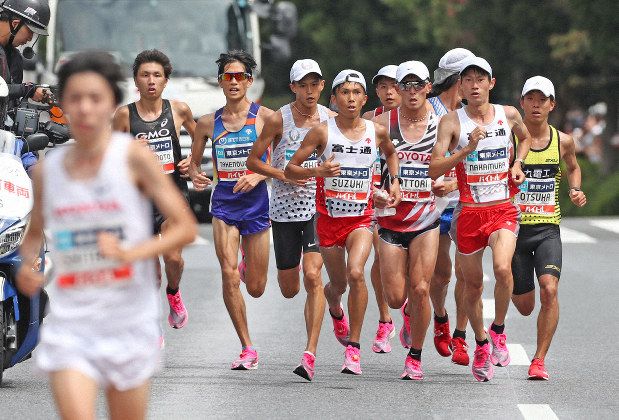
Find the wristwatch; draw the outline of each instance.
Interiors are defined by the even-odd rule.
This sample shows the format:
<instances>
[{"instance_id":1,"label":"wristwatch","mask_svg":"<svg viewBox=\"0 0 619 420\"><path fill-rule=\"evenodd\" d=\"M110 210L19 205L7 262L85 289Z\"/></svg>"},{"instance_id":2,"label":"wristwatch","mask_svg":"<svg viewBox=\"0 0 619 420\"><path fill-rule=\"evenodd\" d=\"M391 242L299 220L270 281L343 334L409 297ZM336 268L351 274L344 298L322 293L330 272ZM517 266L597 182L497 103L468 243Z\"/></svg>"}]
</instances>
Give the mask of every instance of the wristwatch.
<instances>
[{"instance_id":1,"label":"wristwatch","mask_svg":"<svg viewBox=\"0 0 619 420\"><path fill-rule=\"evenodd\" d=\"M402 182L401 181L401 179L399 175L390 175L390 182L392 183L396 180L398 180L398 183Z\"/></svg>"}]
</instances>

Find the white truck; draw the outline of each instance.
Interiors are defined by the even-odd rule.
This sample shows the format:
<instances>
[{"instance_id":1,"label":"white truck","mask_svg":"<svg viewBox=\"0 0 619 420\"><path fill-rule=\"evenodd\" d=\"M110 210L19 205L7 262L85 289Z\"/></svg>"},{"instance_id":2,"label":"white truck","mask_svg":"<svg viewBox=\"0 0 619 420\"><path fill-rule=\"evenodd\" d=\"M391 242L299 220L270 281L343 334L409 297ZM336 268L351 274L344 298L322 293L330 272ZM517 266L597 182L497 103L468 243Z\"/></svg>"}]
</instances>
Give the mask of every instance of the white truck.
<instances>
[{"instance_id":1,"label":"white truck","mask_svg":"<svg viewBox=\"0 0 619 420\"><path fill-rule=\"evenodd\" d=\"M125 66L128 77L125 86L125 103L136 101L138 94L132 79L131 64L138 53L146 49L158 48L169 56L174 69L164 94L165 98L182 100L188 104L196 118L214 111L224 105L225 99L217 83L217 66L215 62L221 52L232 49L243 49L253 55L258 64L249 96L253 100L260 100L264 89L264 81L260 75L263 50L268 50L270 59L279 61L289 57L289 39L295 35L297 24L296 8L292 3L252 0L50 0L51 17L48 37L43 39L44 51L40 51L37 62L29 64L37 68L39 82L55 85L57 68L74 52L89 49L110 51ZM190 184L192 207L201 220L208 219L208 204L210 192L196 193ZM259 27L260 18L266 18L273 31L267 43L261 43ZM203 169L212 175L211 149L209 143L203 157ZM182 133L180 141L184 157L189 151L192 143L187 133Z\"/></svg>"}]
</instances>

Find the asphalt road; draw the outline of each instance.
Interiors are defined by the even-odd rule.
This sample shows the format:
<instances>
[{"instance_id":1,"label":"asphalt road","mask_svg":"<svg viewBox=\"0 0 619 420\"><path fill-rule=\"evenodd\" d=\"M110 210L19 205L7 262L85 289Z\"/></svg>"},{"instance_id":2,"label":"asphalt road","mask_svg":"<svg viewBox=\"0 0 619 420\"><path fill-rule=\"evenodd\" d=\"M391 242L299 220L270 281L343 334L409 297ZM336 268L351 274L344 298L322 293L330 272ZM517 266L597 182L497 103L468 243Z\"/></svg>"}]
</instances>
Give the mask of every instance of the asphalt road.
<instances>
[{"instance_id":1,"label":"asphalt road","mask_svg":"<svg viewBox=\"0 0 619 420\"><path fill-rule=\"evenodd\" d=\"M481 418L617 418L618 400L619 351L614 341L619 323L616 286L619 280L619 218L606 219L567 219L563 221L564 262L560 290L561 320L546 362L551 378L547 383L526 381L528 363L535 350L535 317L521 317L512 306L508 314L506 334L512 350L512 365L496 369L495 379L488 383L476 383L468 367L454 365L434 351L430 330L425 344L423 356L425 379L421 382L399 381L406 352L395 337L391 354L373 354L370 347L377 323L377 311L371 294L362 336L362 377L340 374L344 348L334 339L330 320L326 316L318 349L316 377L311 384L291 373L303 351L305 336L303 317L304 291L288 301L279 294L272 251L267 291L259 300L246 296L251 335L261 357L259 370L247 372L229 371L229 364L238 354L240 346L222 301L220 274L212 243L211 225L201 225L201 240L185 250L186 268L181 289L191 318L183 330L171 330L165 321L166 345L163 370L154 379L149 416L153 418L320 418ZM46 419L57 417L45 378L32 376L32 362L28 361L5 372L5 382L0 391L0 419ZM492 276L488 251L484 260L485 272L491 274L483 297L492 299ZM97 416L106 417L105 403L100 397ZM402 319L396 311L391 311L398 329ZM472 332L468 331L469 346L473 347ZM455 313L452 298L447 309ZM365 273L369 280L369 263Z\"/></svg>"}]
</instances>

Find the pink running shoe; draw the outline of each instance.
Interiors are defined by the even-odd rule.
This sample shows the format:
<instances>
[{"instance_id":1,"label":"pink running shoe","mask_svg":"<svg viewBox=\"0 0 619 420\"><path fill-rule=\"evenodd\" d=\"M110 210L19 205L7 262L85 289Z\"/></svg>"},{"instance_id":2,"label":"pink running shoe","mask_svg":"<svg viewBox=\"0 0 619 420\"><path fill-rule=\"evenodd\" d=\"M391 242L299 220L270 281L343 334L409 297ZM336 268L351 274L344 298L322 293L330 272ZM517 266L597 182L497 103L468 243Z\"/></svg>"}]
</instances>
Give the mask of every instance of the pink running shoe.
<instances>
[{"instance_id":1,"label":"pink running shoe","mask_svg":"<svg viewBox=\"0 0 619 420\"><path fill-rule=\"evenodd\" d=\"M335 336L338 341L344 346L348 346L349 338L349 324L342 304L339 304L343 315L342 319L337 319L331 315L331 311L329 311L333 323Z\"/></svg>"},{"instance_id":2,"label":"pink running shoe","mask_svg":"<svg viewBox=\"0 0 619 420\"><path fill-rule=\"evenodd\" d=\"M389 340L395 336L395 327L393 323L394 322L388 323L379 322L379 324L375 339L373 344L372 349L375 353L388 353L392 351L391 345Z\"/></svg>"},{"instance_id":3,"label":"pink running shoe","mask_svg":"<svg viewBox=\"0 0 619 420\"><path fill-rule=\"evenodd\" d=\"M402 380L423 380L423 372L421 366L421 361L417 360L408 355L407 354L405 362L405 369L401 377Z\"/></svg>"},{"instance_id":4,"label":"pink running shoe","mask_svg":"<svg viewBox=\"0 0 619 420\"><path fill-rule=\"evenodd\" d=\"M241 255L241 260L239 264L238 265L238 269L240 277L240 279L244 284L245 282L246 265L245 258L245 254L243 249L241 245L240 247Z\"/></svg>"},{"instance_id":5,"label":"pink running shoe","mask_svg":"<svg viewBox=\"0 0 619 420\"><path fill-rule=\"evenodd\" d=\"M257 352L253 349L243 349L238 359L233 362L231 366L231 370L245 370L256 369L258 364L258 356Z\"/></svg>"},{"instance_id":6,"label":"pink running shoe","mask_svg":"<svg viewBox=\"0 0 619 420\"><path fill-rule=\"evenodd\" d=\"M362 373L360 365L360 350L350 345L346 347L345 354L345 360L341 372L346 374L361 375Z\"/></svg>"},{"instance_id":7,"label":"pink running shoe","mask_svg":"<svg viewBox=\"0 0 619 420\"><path fill-rule=\"evenodd\" d=\"M528 372L528 380L548 380L549 376L545 366L544 359L534 358L531 363Z\"/></svg>"},{"instance_id":8,"label":"pink running shoe","mask_svg":"<svg viewBox=\"0 0 619 420\"><path fill-rule=\"evenodd\" d=\"M412 339L410 333L410 316L405 314L405 309L409 300L407 298L406 300L401 308L401 313L404 321L401 329L399 335L400 341L403 347L407 349L411 347L412 343Z\"/></svg>"},{"instance_id":9,"label":"pink running shoe","mask_svg":"<svg viewBox=\"0 0 619 420\"><path fill-rule=\"evenodd\" d=\"M168 320L170 326L175 329L179 329L185 326L188 321L188 313L182 299L180 290L179 289L175 295L167 294L167 298L169 303L170 309L169 313Z\"/></svg>"},{"instance_id":10,"label":"pink running shoe","mask_svg":"<svg viewBox=\"0 0 619 420\"><path fill-rule=\"evenodd\" d=\"M472 371L473 375L477 381L482 382L488 381L493 378L494 372L494 367L490 360L490 344L488 343L481 346L477 345L474 354L474 358L472 366Z\"/></svg>"},{"instance_id":11,"label":"pink running shoe","mask_svg":"<svg viewBox=\"0 0 619 420\"><path fill-rule=\"evenodd\" d=\"M491 362L496 366L503 367L507 366L510 362L510 358L509 351L506 345L506 334L498 334L494 332L491 328L488 328L488 332L492 343L492 352L490 356Z\"/></svg>"},{"instance_id":12,"label":"pink running shoe","mask_svg":"<svg viewBox=\"0 0 619 420\"><path fill-rule=\"evenodd\" d=\"M451 351L450 346L452 339L449 326L449 322L444 323L440 323L434 320L434 344L437 351L440 355L444 357L448 357L452 355Z\"/></svg>"},{"instance_id":13,"label":"pink running shoe","mask_svg":"<svg viewBox=\"0 0 619 420\"><path fill-rule=\"evenodd\" d=\"M303 354L300 365L295 368L293 372L308 381L312 381L314 376L315 366L315 355L308 351L305 351Z\"/></svg>"}]
</instances>

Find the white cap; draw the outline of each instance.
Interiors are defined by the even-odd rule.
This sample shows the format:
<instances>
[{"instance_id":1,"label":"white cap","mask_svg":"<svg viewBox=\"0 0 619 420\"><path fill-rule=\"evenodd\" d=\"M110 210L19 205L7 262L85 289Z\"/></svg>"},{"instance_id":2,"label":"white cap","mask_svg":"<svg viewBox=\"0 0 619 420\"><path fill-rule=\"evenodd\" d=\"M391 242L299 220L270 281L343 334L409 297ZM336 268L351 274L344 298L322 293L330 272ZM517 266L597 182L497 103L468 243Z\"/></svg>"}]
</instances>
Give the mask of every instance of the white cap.
<instances>
[{"instance_id":1,"label":"white cap","mask_svg":"<svg viewBox=\"0 0 619 420\"><path fill-rule=\"evenodd\" d=\"M396 76L396 80L399 84L405 77L412 74L419 77L420 79L425 80L429 79L429 71L426 65L419 61L408 61L400 64L397 69Z\"/></svg>"},{"instance_id":2,"label":"white cap","mask_svg":"<svg viewBox=\"0 0 619 420\"><path fill-rule=\"evenodd\" d=\"M488 61L481 57L473 56L464 60L461 64L460 75L468 68L472 66L480 68L488 73L492 79L492 69Z\"/></svg>"},{"instance_id":3,"label":"white cap","mask_svg":"<svg viewBox=\"0 0 619 420\"><path fill-rule=\"evenodd\" d=\"M367 88L365 79L362 73L355 70L349 69L345 69L338 73L333 82L332 86L332 90L341 84L348 82L356 82L361 84L367 93Z\"/></svg>"},{"instance_id":4,"label":"white cap","mask_svg":"<svg viewBox=\"0 0 619 420\"><path fill-rule=\"evenodd\" d=\"M293 65L290 72L290 83L301 81L300 80L308 74L315 73L322 77L322 73L320 68L317 62L311 59L302 59L296 61Z\"/></svg>"},{"instance_id":5,"label":"white cap","mask_svg":"<svg viewBox=\"0 0 619 420\"><path fill-rule=\"evenodd\" d=\"M455 74L459 74L463 62L467 59L475 56L472 52L464 48L454 48L443 55L439 61L438 67L434 72L434 84L439 85L445 81L449 77Z\"/></svg>"},{"instance_id":6,"label":"white cap","mask_svg":"<svg viewBox=\"0 0 619 420\"><path fill-rule=\"evenodd\" d=\"M526 80L525 84L524 84L521 96L524 97L528 92L532 91L537 90L543 93L547 97L551 97L555 98L555 91L553 83L547 78L542 76L535 76Z\"/></svg>"},{"instance_id":7,"label":"white cap","mask_svg":"<svg viewBox=\"0 0 619 420\"><path fill-rule=\"evenodd\" d=\"M377 73L371 80L372 84L376 84L378 78L381 77L385 77L393 79L396 79L396 73L398 66L394 65L387 65L383 67L377 72Z\"/></svg>"}]
</instances>

